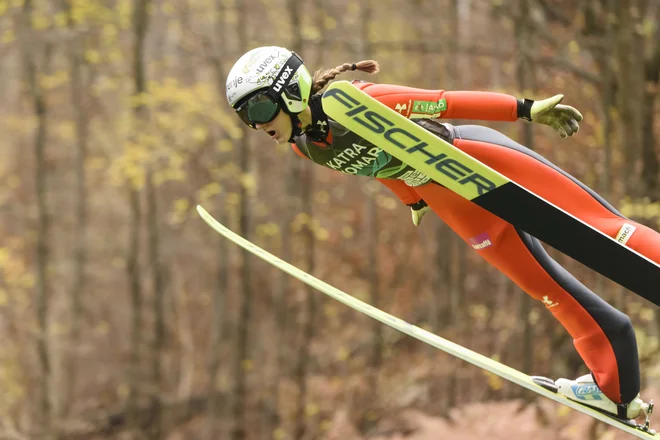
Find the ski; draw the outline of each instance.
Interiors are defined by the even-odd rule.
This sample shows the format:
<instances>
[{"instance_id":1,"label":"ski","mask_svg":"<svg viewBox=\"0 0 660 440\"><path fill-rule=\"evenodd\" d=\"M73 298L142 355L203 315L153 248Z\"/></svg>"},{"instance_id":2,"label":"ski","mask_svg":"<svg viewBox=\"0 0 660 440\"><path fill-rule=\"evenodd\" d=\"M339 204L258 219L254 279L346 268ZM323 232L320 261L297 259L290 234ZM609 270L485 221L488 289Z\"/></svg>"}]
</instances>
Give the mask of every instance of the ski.
<instances>
[{"instance_id":1,"label":"ski","mask_svg":"<svg viewBox=\"0 0 660 440\"><path fill-rule=\"evenodd\" d=\"M647 426L643 425L637 425L632 421L622 420L608 415L597 410L573 401L551 390L549 378L547 383L535 377L531 377L503 364L436 335L374 307L320 280L272 254L230 230L216 220L202 207L198 205L197 210L199 214L206 223L217 232L234 243L315 289L344 304L403 333L509 381L536 393L605 423L639 438L650 440L659 440L660 436Z\"/></svg>"},{"instance_id":2,"label":"ski","mask_svg":"<svg viewBox=\"0 0 660 440\"><path fill-rule=\"evenodd\" d=\"M657 305L660 305L660 265L631 249L513 181L416 124L345 81L336 81L329 86L322 98L322 105L328 116L374 145L428 176L435 181L551 246Z\"/></svg>"}]
</instances>

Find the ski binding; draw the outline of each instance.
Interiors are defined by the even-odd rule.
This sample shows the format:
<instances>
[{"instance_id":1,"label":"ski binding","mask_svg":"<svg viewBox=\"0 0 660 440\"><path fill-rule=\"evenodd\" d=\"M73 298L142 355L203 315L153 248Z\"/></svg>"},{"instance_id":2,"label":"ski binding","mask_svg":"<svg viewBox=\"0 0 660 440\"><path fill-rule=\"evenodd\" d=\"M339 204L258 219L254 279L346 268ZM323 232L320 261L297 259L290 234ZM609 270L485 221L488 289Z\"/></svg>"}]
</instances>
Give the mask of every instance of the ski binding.
<instances>
[{"instance_id":1,"label":"ski binding","mask_svg":"<svg viewBox=\"0 0 660 440\"><path fill-rule=\"evenodd\" d=\"M654 404L651 400L648 405L648 409L645 413L645 422L642 424L638 424L635 420L622 418L616 416L608 412L589 405L584 405L612 418L630 427L652 435L656 434L655 430L650 428L650 416L653 412ZM546 389L555 393L558 393L558 388L552 379L540 376L531 376L531 379L538 385ZM577 402L581 404L583 402Z\"/></svg>"}]
</instances>

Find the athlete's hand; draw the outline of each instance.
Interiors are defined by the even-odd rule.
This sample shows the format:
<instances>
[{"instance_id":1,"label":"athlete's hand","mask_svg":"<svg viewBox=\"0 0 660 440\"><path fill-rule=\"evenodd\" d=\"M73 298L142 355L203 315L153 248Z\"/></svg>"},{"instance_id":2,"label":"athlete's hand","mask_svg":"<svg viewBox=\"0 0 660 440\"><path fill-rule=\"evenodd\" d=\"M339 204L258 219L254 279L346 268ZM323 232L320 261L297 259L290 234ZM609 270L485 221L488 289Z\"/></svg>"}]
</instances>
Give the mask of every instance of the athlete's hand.
<instances>
[{"instance_id":1,"label":"athlete's hand","mask_svg":"<svg viewBox=\"0 0 660 440\"><path fill-rule=\"evenodd\" d=\"M418 226L420 223L422 218L429 209L427 204L423 199L418 202L414 204L408 204L411 208L412 216L413 225Z\"/></svg>"},{"instance_id":2,"label":"athlete's hand","mask_svg":"<svg viewBox=\"0 0 660 440\"><path fill-rule=\"evenodd\" d=\"M579 123L583 118L582 114L574 107L560 104L564 97L561 93L550 98L539 101L534 101L531 107L530 115L532 121L550 126L563 138L571 136L579 131Z\"/></svg>"}]
</instances>

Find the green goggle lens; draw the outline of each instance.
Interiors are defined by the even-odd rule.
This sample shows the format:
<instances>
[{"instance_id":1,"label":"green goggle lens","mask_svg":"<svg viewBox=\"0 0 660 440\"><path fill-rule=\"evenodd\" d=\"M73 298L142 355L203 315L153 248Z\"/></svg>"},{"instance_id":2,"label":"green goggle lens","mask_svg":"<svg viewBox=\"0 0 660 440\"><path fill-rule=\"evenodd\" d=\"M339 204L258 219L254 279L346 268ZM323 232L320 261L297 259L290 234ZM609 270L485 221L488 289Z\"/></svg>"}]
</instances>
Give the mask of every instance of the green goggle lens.
<instances>
[{"instance_id":1,"label":"green goggle lens","mask_svg":"<svg viewBox=\"0 0 660 440\"><path fill-rule=\"evenodd\" d=\"M272 101L269 97L264 94L259 94L250 98L236 110L240 118L248 125L254 129L256 123L267 123L273 120L277 115L279 113L280 107L278 103Z\"/></svg>"}]
</instances>

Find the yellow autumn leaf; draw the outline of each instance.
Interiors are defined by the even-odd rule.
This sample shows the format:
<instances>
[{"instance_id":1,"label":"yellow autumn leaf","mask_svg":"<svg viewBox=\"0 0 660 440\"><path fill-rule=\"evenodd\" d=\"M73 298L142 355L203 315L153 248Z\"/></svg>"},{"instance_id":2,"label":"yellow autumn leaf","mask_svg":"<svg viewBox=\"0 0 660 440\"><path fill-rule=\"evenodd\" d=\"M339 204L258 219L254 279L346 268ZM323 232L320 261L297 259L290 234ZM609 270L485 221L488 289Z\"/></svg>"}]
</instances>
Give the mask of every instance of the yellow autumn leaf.
<instances>
[{"instance_id":1,"label":"yellow autumn leaf","mask_svg":"<svg viewBox=\"0 0 660 440\"><path fill-rule=\"evenodd\" d=\"M469 313L471 317L472 318L478 320L484 320L488 317L489 313L488 309L485 305L481 304L474 304L469 307Z\"/></svg>"},{"instance_id":2,"label":"yellow autumn leaf","mask_svg":"<svg viewBox=\"0 0 660 440\"><path fill-rule=\"evenodd\" d=\"M103 38L109 41L114 41L118 34L118 30L116 26L113 24L104 24L102 34Z\"/></svg>"},{"instance_id":3,"label":"yellow autumn leaf","mask_svg":"<svg viewBox=\"0 0 660 440\"><path fill-rule=\"evenodd\" d=\"M96 324L95 328L95 332L99 335L107 335L109 332L110 327L107 321L101 321Z\"/></svg>"},{"instance_id":4,"label":"yellow autumn leaf","mask_svg":"<svg viewBox=\"0 0 660 440\"><path fill-rule=\"evenodd\" d=\"M312 403L308 403L305 407L305 415L308 417L312 417L316 415L320 412L320 408L316 404Z\"/></svg>"},{"instance_id":5,"label":"yellow autumn leaf","mask_svg":"<svg viewBox=\"0 0 660 440\"><path fill-rule=\"evenodd\" d=\"M503 379L500 377L496 375L485 370L483 370L483 374L488 378L488 384L491 389L495 391L496 391L500 390L503 386Z\"/></svg>"},{"instance_id":6,"label":"yellow autumn leaf","mask_svg":"<svg viewBox=\"0 0 660 440\"><path fill-rule=\"evenodd\" d=\"M227 194L225 201L226 199L227 204L236 205L239 203L240 199L240 198L239 194L235 193L228 193L230 194Z\"/></svg>"},{"instance_id":7,"label":"yellow autumn leaf","mask_svg":"<svg viewBox=\"0 0 660 440\"><path fill-rule=\"evenodd\" d=\"M241 177L240 179L241 183L246 190L250 191L256 189L256 180L255 176L251 173L244 173Z\"/></svg>"},{"instance_id":8,"label":"yellow autumn leaf","mask_svg":"<svg viewBox=\"0 0 660 440\"><path fill-rule=\"evenodd\" d=\"M53 19L56 27L60 29L62 29L68 27L68 15L66 12L60 11L55 14Z\"/></svg>"},{"instance_id":9,"label":"yellow autumn leaf","mask_svg":"<svg viewBox=\"0 0 660 440\"><path fill-rule=\"evenodd\" d=\"M398 205L397 200L391 197L386 196L378 195L376 201L378 206L385 209L391 210L395 209Z\"/></svg>"},{"instance_id":10,"label":"yellow autumn leaf","mask_svg":"<svg viewBox=\"0 0 660 440\"><path fill-rule=\"evenodd\" d=\"M2 34L2 37L0 37L0 42L4 44L12 42L15 40L15 34L13 30L11 29L7 29L9 30L5 30Z\"/></svg>"},{"instance_id":11,"label":"yellow autumn leaf","mask_svg":"<svg viewBox=\"0 0 660 440\"><path fill-rule=\"evenodd\" d=\"M324 228L315 228L315 235L316 239L320 241L324 241L328 240L330 235L328 230Z\"/></svg>"},{"instance_id":12,"label":"yellow autumn leaf","mask_svg":"<svg viewBox=\"0 0 660 440\"><path fill-rule=\"evenodd\" d=\"M85 13L84 9L79 6L76 6L76 2L75 1L70 11L70 13L71 19L74 24L78 25L83 23L85 19Z\"/></svg>"},{"instance_id":13,"label":"yellow autumn leaf","mask_svg":"<svg viewBox=\"0 0 660 440\"><path fill-rule=\"evenodd\" d=\"M128 385L124 383L122 383L117 386L117 396L121 398L125 398L129 395L130 389Z\"/></svg>"},{"instance_id":14,"label":"yellow autumn leaf","mask_svg":"<svg viewBox=\"0 0 660 440\"><path fill-rule=\"evenodd\" d=\"M168 179L171 181L178 182L182 182L186 180L187 180L187 173L182 169L178 168L176 169L170 169L168 172Z\"/></svg>"},{"instance_id":15,"label":"yellow autumn leaf","mask_svg":"<svg viewBox=\"0 0 660 440\"><path fill-rule=\"evenodd\" d=\"M218 151L223 152L228 152L232 151L233 147L233 142L230 140L226 139L222 139L217 142L217 147Z\"/></svg>"},{"instance_id":16,"label":"yellow autumn leaf","mask_svg":"<svg viewBox=\"0 0 660 440\"><path fill-rule=\"evenodd\" d=\"M108 52L108 53L107 57L109 62L113 63L117 63L123 60L124 57L122 51L118 49L113 49Z\"/></svg>"},{"instance_id":17,"label":"yellow autumn leaf","mask_svg":"<svg viewBox=\"0 0 660 440\"><path fill-rule=\"evenodd\" d=\"M219 194L222 190L221 186L216 182L211 182L201 188L198 192L197 197L200 201L204 201L215 195Z\"/></svg>"},{"instance_id":18,"label":"yellow autumn leaf","mask_svg":"<svg viewBox=\"0 0 660 440\"><path fill-rule=\"evenodd\" d=\"M116 14L118 18L119 25L121 29L126 29L130 27L132 23L133 0L118 0L115 8Z\"/></svg>"},{"instance_id":19,"label":"yellow autumn leaf","mask_svg":"<svg viewBox=\"0 0 660 440\"><path fill-rule=\"evenodd\" d=\"M566 406L562 405L560 405L557 410L557 415L562 418L573 414L572 409Z\"/></svg>"},{"instance_id":20,"label":"yellow autumn leaf","mask_svg":"<svg viewBox=\"0 0 660 440\"><path fill-rule=\"evenodd\" d=\"M353 238L354 234L354 230L349 226L344 226L342 229L342 235L343 237L348 239Z\"/></svg>"},{"instance_id":21,"label":"yellow autumn leaf","mask_svg":"<svg viewBox=\"0 0 660 440\"><path fill-rule=\"evenodd\" d=\"M29 274L24 274L21 278L20 283L22 287L29 288L33 288L35 284L35 280L33 275Z\"/></svg>"},{"instance_id":22,"label":"yellow autumn leaf","mask_svg":"<svg viewBox=\"0 0 660 440\"><path fill-rule=\"evenodd\" d=\"M91 64L98 64L101 60L101 56L98 51L92 49L88 49L87 51L86 49L84 56L85 60Z\"/></svg>"},{"instance_id":23,"label":"yellow autumn leaf","mask_svg":"<svg viewBox=\"0 0 660 440\"><path fill-rule=\"evenodd\" d=\"M304 38L308 40L319 40L321 37L321 31L312 23L303 22L304 24L301 29L301 33Z\"/></svg>"},{"instance_id":24,"label":"yellow autumn leaf","mask_svg":"<svg viewBox=\"0 0 660 440\"><path fill-rule=\"evenodd\" d=\"M336 28L337 26L337 21L332 17L328 15L324 15L323 20L323 25L326 30L332 30Z\"/></svg>"},{"instance_id":25,"label":"yellow autumn leaf","mask_svg":"<svg viewBox=\"0 0 660 440\"><path fill-rule=\"evenodd\" d=\"M208 129L204 126L198 126L194 128L193 127L192 133L191 133L194 140L201 143L202 142L206 141L208 137Z\"/></svg>"},{"instance_id":26,"label":"yellow autumn leaf","mask_svg":"<svg viewBox=\"0 0 660 440\"><path fill-rule=\"evenodd\" d=\"M36 13L32 15L32 28L35 30L42 30L47 29L50 25L50 19L40 13Z\"/></svg>"},{"instance_id":27,"label":"yellow autumn leaf","mask_svg":"<svg viewBox=\"0 0 660 440\"><path fill-rule=\"evenodd\" d=\"M326 317L331 318L337 316L337 307L331 304L326 303L323 308L323 312Z\"/></svg>"},{"instance_id":28,"label":"yellow autumn leaf","mask_svg":"<svg viewBox=\"0 0 660 440\"><path fill-rule=\"evenodd\" d=\"M322 204L326 204L329 202L330 196L329 198L329 193L326 191L319 191L315 193L315 197L314 197L316 202Z\"/></svg>"},{"instance_id":29,"label":"yellow autumn leaf","mask_svg":"<svg viewBox=\"0 0 660 440\"><path fill-rule=\"evenodd\" d=\"M39 79L40 84L42 88L49 90L50 89L54 89L68 82L69 78L69 73L65 70L61 70L51 75L41 75Z\"/></svg>"},{"instance_id":30,"label":"yellow autumn leaf","mask_svg":"<svg viewBox=\"0 0 660 440\"><path fill-rule=\"evenodd\" d=\"M642 308L644 309L640 310L639 315L640 319L645 322L651 322L654 320L655 314L654 310L649 308Z\"/></svg>"},{"instance_id":31,"label":"yellow autumn leaf","mask_svg":"<svg viewBox=\"0 0 660 440\"><path fill-rule=\"evenodd\" d=\"M173 4L172 3L168 1L163 4L161 9L165 15L173 15L176 11Z\"/></svg>"},{"instance_id":32,"label":"yellow autumn leaf","mask_svg":"<svg viewBox=\"0 0 660 440\"><path fill-rule=\"evenodd\" d=\"M152 176L153 181L156 186L159 186L166 181L168 176L167 175L166 171L162 170L158 170L152 174L153 178Z\"/></svg>"}]
</instances>

